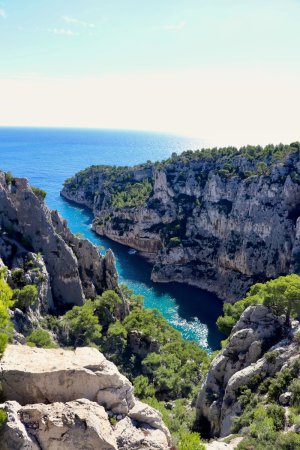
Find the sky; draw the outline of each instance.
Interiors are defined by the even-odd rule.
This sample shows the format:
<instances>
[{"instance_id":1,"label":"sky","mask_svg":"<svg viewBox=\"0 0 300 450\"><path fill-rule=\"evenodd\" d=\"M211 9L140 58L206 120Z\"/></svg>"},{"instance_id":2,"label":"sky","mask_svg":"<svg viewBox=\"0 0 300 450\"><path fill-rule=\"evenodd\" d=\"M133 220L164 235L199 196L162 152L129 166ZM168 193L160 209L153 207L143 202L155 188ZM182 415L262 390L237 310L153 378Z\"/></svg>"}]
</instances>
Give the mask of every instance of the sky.
<instances>
[{"instance_id":1,"label":"sky","mask_svg":"<svg viewBox=\"0 0 300 450\"><path fill-rule=\"evenodd\" d=\"M300 140L299 112L300 96L300 0L50 0L0 0L0 126L47 126L134 129L170 132L201 138L209 145L236 145L278 143Z\"/></svg>"}]
</instances>

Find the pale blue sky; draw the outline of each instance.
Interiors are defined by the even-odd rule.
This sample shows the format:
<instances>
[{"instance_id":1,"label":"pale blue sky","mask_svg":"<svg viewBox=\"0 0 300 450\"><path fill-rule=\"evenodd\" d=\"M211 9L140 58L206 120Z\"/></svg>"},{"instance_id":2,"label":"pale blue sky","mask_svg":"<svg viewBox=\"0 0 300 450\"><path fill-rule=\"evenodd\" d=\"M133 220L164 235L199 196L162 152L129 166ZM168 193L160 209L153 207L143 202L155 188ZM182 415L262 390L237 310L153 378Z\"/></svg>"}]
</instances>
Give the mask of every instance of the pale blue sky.
<instances>
[{"instance_id":1,"label":"pale blue sky","mask_svg":"<svg viewBox=\"0 0 300 450\"><path fill-rule=\"evenodd\" d=\"M294 78L300 68L300 0L85 0L0 0L0 94L5 93L7 103L11 104L12 97L20 85L13 86L13 80L22 80L28 83L27 89L38 98L37 83L49 81L43 88L45 109L52 110L53 115L47 115L36 107L28 105L28 97L14 99L14 107L19 107L20 115L0 114L0 124L21 124L78 125L89 126L89 121L82 121L79 112L76 119L72 105L72 120L54 119L54 107L50 101L55 83L76 79L78 84L73 90L79 90L91 78L103 87L103 77L111 77L110 90L113 97L117 83L126 90L137 84L146 95L151 75L150 91L159 93L162 100L167 85L161 77L167 74L174 78L174 90L165 101L170 105L170 99L186 86L190 85L189 102L178 102L178 108L191 108L191 114L195 112L195 101L204 108L209 109L209 101L202 92L198 92L197 78L202 87L205 82L211 97L220 86L218 79L211 84L211 75L222 74L223 91L234 87L230 84L231 74L239 80L248 76L245 90L253 77L262 77L263 83L257 81L259 89L264 92L270 76L275 84L272 96L287 84L297 90L297 84ZM173 124L169 119L164 125L162 117L149 123L149 116L145 112L144 121L140 120L144 113L139 110L139 121L132 113L132 120L124 122L124 127L157 129L192 133L196 134L196 123L189 130L186 123L179 129L183 119L178 117ZM122 117L117 117L113 124L113 116L108 120L91 121L90 126L122 127ZM68 90L61 85L58 90L62 102L70 104L70 98L62 94ZM224 111L228 99L219 97L220 107ZM21 113L26 101L28 109L26 119ZM214 126L220 126L219 122L209 124L209 135ZM95 105L91 104L95 120ZM199 129L199 135L205 134L205 130ZM243 89L237 86L238 96ZM218 108L217 98L213 102ZM60 108L66 115L67 109ZM145 97L145 104L151 101ZM169 115L165 108L165 115Z\"/></svg>"}]
</instances>

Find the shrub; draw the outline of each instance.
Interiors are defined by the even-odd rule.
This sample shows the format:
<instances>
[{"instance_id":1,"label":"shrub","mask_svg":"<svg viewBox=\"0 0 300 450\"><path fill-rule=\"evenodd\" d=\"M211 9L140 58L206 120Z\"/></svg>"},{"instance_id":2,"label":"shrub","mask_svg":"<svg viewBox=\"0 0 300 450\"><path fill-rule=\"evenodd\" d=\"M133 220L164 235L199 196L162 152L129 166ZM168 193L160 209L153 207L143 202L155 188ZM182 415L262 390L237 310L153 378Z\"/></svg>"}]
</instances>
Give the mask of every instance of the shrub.
<instances>
[{"instance_id":1,"label":"shrub","mask_svg":"<svg viewBox=\"0 0 300 450\"><path fill-rule=\"evenodd\" d=\"M93 344L93 343L98 344L100 343L102 327L99 322L98 317L94 313L94 306L92 301L88 300L82 307L78 306L75 306L63 316L62 325L67 338L67 344L75 346L83 346Z\"/></svg>"},{"instance_id":2,"label":"shrub","mask_svg":"<svg viewBox=\"0 0 300 450\"><path fill-rule=\"evenodd\" d=\"M10 171L9 171L5 173L5 179L7 184L12 184L14 182L14 178Z\"/></svg>"},{"instance_id":3,"label":"shrub","mask_svg":"<svg viewBox=\"0 0 300 450\"><path fill-rule=\"evenodd\" d=\"M172 248L175 247L179 246L181 243L181 239L179 237L175 236L173 237L171 237L168 244L168 247Z\"/></svg>"},{"instance_id":4,"label":"shrub","mask_svg":"<svg viewBox=\"0 0 300 450\"><path fill-rule=\"evenodd\" d=\"M217 324L221 332L229 335L233 327L244 311L247 307L252 305L263 304L272 310L273 313L278 316L285 315L286 321L286 325L290 325L290 317L297 317L300 312L300 276L293 274L287 276L283 276L265 283L257 283L251 287L245 298L233 304L225 303L223 308L224 310L224 316L217 319Z\"/></svg>"},{"instance_id":5,"label":"shrub","mask_svg":"<svg viewBox=\"0 0 300 450\"><path fill-rule=\"evenodd\" d=\"M267 416L271 418L272 418L275 430L280 431L284 429L285 425L285 410L283 407L276 404L271 404L273 405L267 405L266 410Z\"/></svg>"},{"instance_id":6,"label":"shrub","mask_svg":"<svg viewBox=\"0 0 300 450\"><path fill-rule=\"evenodd\" d=\"M47 194L44 190L37 187L33 187L33 185L31 188L35 195L44 200Z\"/></svg>"},{"instance_id":7,"label":"shrub","mask_svg":"<svg viewBox=\"0 0 300 450\"><path fill-rule=\"evenodd\" d=\"M295 343L300 344L300 332L298 332L294 334L293 338L294 342L297 342Z\"/></svg>"},{"instance_id":8,"label":"shrub","mask_svg":"<svg viewBox=\"0 0 300 450\"><path fill-rule=\"evenodd\" d=\"M131 183L127 183L124 185L120 184L120 191L113 192L112 199L112 206L116 208L135 207L144 205L149 198L152 191L152 183L148 178L140 182Z\"/></svg>"},{"instance_id":9,"label":"shrub","mask_svg":"<svg viewBox=\"0 0 300 450\"><path fill-rule=\"evenodd\" d=\"M134 387L135 395L141 399L144 399L148 397L154 397L155 393L155 389L153 385L149 383L149 379L142 375L138 375L134 380Z\"/></svg>"},{"instance_id":10,"label":"shrub","mask_svg":"<svg viewBox=\"0 0 300 450\"><path fill-rule=\"evenodd\" d=\"M120 321L116 321L115 323L110 324L107 333L106 338L105 347L109 353L124 352L125 349L127 344L127 332L125 328Z\"/></svg>"},{"instance_id":11,"label":"shrub","mask_svg":"<svg viewBox=\"0 0 300 450\"><path fill-rule=\"evenodd\" d=\"M14 285L18 287L23 287L25 282L25 278L24 276L25 274L23 269L21 268L17 268L13 270L12 270L11 274Z\"/></svg>"},{"instance_id":12,"label":"shrub","mask_svg":"<svg viewBox=\"0 0 300 450\"><path fill-rule=\"evenodd\" d=\"M26 339L27 344L41 348L54 348L58 346L53 342L53 341L50 335L46 330L40 329L36 329L31 332L31 333Z\"/></svg>"},{"instance_id":13,"label":"shrub","mask_svg":"<svg viewBox=\"0 0 300 450\"><path fill-rule=\"evenodd\" d=\"M38 293L37 286L35 285L27 285L23 287L25 288L19 289L14 289L13 294L14 306L22 310L25 310L36 303L38 299Z\"/></svg>"},{"instance_id":14,"label":"shrub","mask_svg":"<svg viewBox=\"0 0 300 450\"><path fill-rule=\"evenodd\" d=\"M7 421L8 417L6 411L4 409L0 408L0 431L3 426L4 426Z\"/></svg>"},{"instance_id":15,"label":"shrub","mask_svg":"<svg viewBox=\"0 0 300 450\"><path fill-rule=\"evenodd\" d=\"M300 380L298 379L294 379L289 386L289 390L292 392L293 396L293 405L299 407L300 407Z\"/></svg>"},{"instance_id":16,"label":"shrub","mask_svg":"<svg viewBox=\"0 0 300 450\"><path fill-rule=\"evenodd\" d=\"M229 336L234 325L235 325L236 321L237 320L233 317L224 315L226 316L221 316L218 318L216 323L219 329L224 335Z\"/></svg>"},{"instance_id":17,"label":"shrub","mask_svg":"<svg viewBox=\"0 0 300 450\"><path fill-rule=\"evenodd\" d=\"M294 432L288 431L290 432L283 433L279 433L277 437L277 448L281 450L299 450L300 448L300 435Z\"/></svg>"},{"instance_id":18,"label":"shrub","mask_svg":"<svg viewBox=\"0 0 300 450\"><path fill-rule=\"evenodd\" d=\"M277 373L275 377L270 380L269 379L268 394L268 399L271 401L278 401L280 395L285 391L292 380L293 378L292 370L290 368L286 368L281 371Z\"/></svg>"},{"instance_id":19,"label":"shrub","mask_svg":"<svg viewBox=\"0 0 300 450\"><path fill-rule=\"evenodd\" d=\"M12 298L13 292L5 280L4 275L5 277L6 268L0 270L0 358L4 352L7 345L9 339L12 334L13 327L10 319L9 312L8 308L13 305Z\"/></svg>"},{"instance_id":20,"label":"shrub","mask_svg":"<svg viewBox=\"0 0 300 450\"><path fill-rule=\"evenodd\" d=\"M181 434L180 439L178 445L178 450L205 450L205 446L201 443L200 435L199 434L194 432L192 433L185 432Z\"/></svg>"}]
</instances>

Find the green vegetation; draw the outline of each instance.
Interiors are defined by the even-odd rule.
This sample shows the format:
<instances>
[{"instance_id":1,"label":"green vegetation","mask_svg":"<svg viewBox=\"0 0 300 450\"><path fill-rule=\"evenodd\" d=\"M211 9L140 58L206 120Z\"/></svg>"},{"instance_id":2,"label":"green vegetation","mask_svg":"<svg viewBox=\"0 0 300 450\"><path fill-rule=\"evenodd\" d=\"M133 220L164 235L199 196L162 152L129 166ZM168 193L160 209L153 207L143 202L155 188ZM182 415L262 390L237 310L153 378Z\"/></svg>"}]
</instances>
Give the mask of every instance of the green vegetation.
<instances>
[{"instance_id":1,"label":"green vegetation","mask_svg":"<svg viewBox=\"0 0 300 450\"><path fill-rule=\"evenodd\" d=\"M31 188L35 195L44 200L47 194L44 190L37 187L35 187L31 186Z\"/></svg>"},{"instance_id":2,"label":"green vegetation","mask_svg":"<svg viewBox=\"0 0 300 450\"><path fill-rule=\"evenodd\" d=\"M171 237L169 241L169 247L172 248L180 245L181 243L181 239L179 237L175 236L176 237Z\"/></svg>"},{"instance_id":3,"label":"green vegetation","mask_svg":"<svg viewBox=\"0 0 300 450\"><path fill-rule=\"evenodd\" d=\"M6 411L4 409L0 408L0 431L3 426L4 426L7 421L8 417Z\"/></svg>"},{"instance_id":4,"label":"green vegetation","mask_svg":"<svg viewBox=\"0 0 300 450\"><path fill-rule=\"evenodd\" d=\"M36 329L35 331L34 329L26 339L27 345L34 346L41 348L56 348L57 346L53 341L48 331L41 329Z\"/></svg>"},{"instance_id":5,"label":"green vegetation","mask_svg":"<svg viewBox=\"0 0 300 450\"><path fill-rule=\"evenodd\" d=\"M0 359L4 352L10 337L12 334L13 328L12 324L10 320L9 312L8 308L13 305L12 299L13 293L11 289L5 280L5 276L6 268L2 268L0 271Z\"/></svg>"},{"instance_id":6,"label":"green vegetation","mask_svg":"<svg viewBox=\"0 0 300 450\"><path fill-rule=\"evenodd\" d=\"M276 373L274 377L267 378L261 383L252 387L246 386L240 388L239 401L242 407L242 411L241 415L233 419L232 432L237 433L243 429L243 435L246 436L237 448L241 450L248 450L255 442L255 448L264 449L300 449L300 438L299 434L291 432L287 433L283 433L287 425L290 424L291 418L297 423L297 416L299 419L300 407L300 381L298 378L300 375L300 359L296 359L291 366L283 369ZM278 405L278 398L285 392L293 392L293 406L287 413L284 407Z\"/></svg>"},{"instance_id":7,"label":"green vegetation","mask_svg":"<svg viewBox=\"0 0 300 450\"><path fill-rule=\"evenodd\" d=\"M178 450L205 450L205 445L201 444L201 440L199 434L197 433L191 433L187 432L181 434L179 439L178 446Z\"/></svg>"},{"instance_id":8,"label":"green vegetation","mask_svg":"<svg viewBox=\"0 0 300 450\"><path fill-rule=\"evenodd\" d=\"M61 318L46 317L44 325L60 336L60 340L66 346L79 346L90 345L95 346L105 353L134 384L136 395L151 406L159 408L171 430L178 445L178 449L203 450L199 435L195 434L190 435L194 419L194 409L189 406L194 397L202 376L202 370L207 367L209 359L204 351L198 347L196 343L183 340L180 333L173 329L157 310L143 309L143 297L135 295L127 286L121 286L122 294L129 302L131 312L124 320L120 320L119 309L122 302L118 294L113 291L107 291L93 301L89 300L81 307L75 306ZM142 352L130 341L133 335L137 335L142 348L147 350ZM172 402L172 409L164 407L166 401Z\"/></svg>"},{"instance_id":9,"label":"green vegetation","mask_svg":"<svg viewBox=\"0 0 300 450\"><path fill-rule=\"evenodd\" d=\"M142 397L142 401L150 405L161 413L164 422L170 431L175 445L176 450L204 450L205 446L201 442L201 438L199 434L191 431L195 418L195 410L190 407L190 402L185 399L179 399L167 404L163 401L159 401L154 397Z\"/></svg>"},{"instance_id":10,"label":"green vegetation","mask_svg":"<svg viewBox=\"0 0 300 450\"><path fill-rule=\"evenodd\" d=\"M38 290L36 285L27 285L20 289L15 289L13 293L14 306L22 310L25 310L36 303L38 299Z\"/></svg>"},{"instance_id":11,"label":"green vegetation","mask_svg":"<svg viewBox=\"0 0 300 450\"><path fill-rule=\"evenodd\" d=\"M5 179L7 184L12 184L14 182L14 178L12 174L11 175L11 171L10 173L9 171L5 173Z\"/></svg>"},{"instance_id":12,"label":"green vegetation","mask_svg":"<svg viewBox=\"0 0 300 450\"><path fill-rule=\"evenodd\" d=\"M145 205L152 191L152 184L149 179L145 179L140 182L131 183L127 183L124 185L117 185L117 191L112 194L111 205L116 208L135 207Z\"/></svg>"},{"instance_id":13,"label":"green vegetation","mask_svg":"<svg viewBox=\"0 0 300 450\"><path fill-rule=\"evenodd\" d=\"M252 286L245 298L233 304L224 303L224 316L218 318L217 323L219 328L225 335L229 335L233 327L243 312L248 306L262 304L271 309L274 314L278 316L284 315L287 327L289 325L291 317L298 317L300 310L300 276L293 274L287 276L283 276L265 283L258 283Z\"/></svg>"},{"instance_id":14,"label":"green vegetation","mask_svg":"<svg viewBox=\"0 0 300 450\"><path fill-rule=\"evenodd\" d=\"M11 270L11 274L14 285L15 285L19 288L23 287L25 283L25 274L24 269L18 268Z\"/></svg>"},{"instance_id":15,"label":"green vegetation","mask_svg":"<svg viewBox=\"0 0 300 450\"><path fill-rule=\"evenodd\" d=\"M200 160L207 161L214 161L216 170L220 176L226 179L236 175L242 178L242 179L257 175L268 175L272 165L281 162L291 154L299 154L300 150L300 142L295 142L288 145L268 145L264 147L258 146L245 146L238 149L235 147L213 148L203 148L195 151L189 150L182 152L179 156L173 151L171 157L161 162L154 162L148 161L144 164L140 164L133 167L119 166L95 165L79 172L71 178L67 179L63 185L75 190L80 186L88 185L93 179L97 182L97 176L100 172L104 175L103 187L110 189L113 183L122 181L124 183L126 179L133 181L132 175L134 170L142 170L152 168L174 170L174 164L181 163L181 169L192 162ZM244 172L240 171L240 165L241 159L248 160L250 169ZM177 181L186 181L186 176L185 171L181 170ZM298 174L294 172L294 176L295 181L300 180Z\"/></svg>"},{"instance_id":16,"label":"green vegetation","mask_svg":"<svg viewBox=\"0 0 300 450\"><path fill-rule=\"evenodd\" d=\"M164 162L155 164L156 165L166 166L168 164L178 162L185 164L189 163L192 160L199 160L214 159L212 160L223 162L223 164L220 170L225 171L220 175L229 176L237 172L232 163L236 158L243 158L256 163L255 169L253 174L267 174L268 170L267 167L274 163L281 161L292 153L299 152L300 148L300 142L296 142L289 145L278 144L280 145L268 145L264 147L258 146L245 146L238 149L234 147L214 148L204 148L200 150L193 151L189 150L185 151L179 155L174 154Z\"/></svg>"},{"instance_id":17,"label":"green vegetation","mask_svg":"<svg viewBox=\"0 0 300 450\"><path fill-rule=\"evenodd\" d=\"M100 344L102 327L99 322L98 318L95 314L95 306L93 301L89 300L81 307L76 306L66 313L62 321L62 325L66 336L67 344L72 344L75 346L84 346L94 344Z\"/></svg>"}]
</instances>

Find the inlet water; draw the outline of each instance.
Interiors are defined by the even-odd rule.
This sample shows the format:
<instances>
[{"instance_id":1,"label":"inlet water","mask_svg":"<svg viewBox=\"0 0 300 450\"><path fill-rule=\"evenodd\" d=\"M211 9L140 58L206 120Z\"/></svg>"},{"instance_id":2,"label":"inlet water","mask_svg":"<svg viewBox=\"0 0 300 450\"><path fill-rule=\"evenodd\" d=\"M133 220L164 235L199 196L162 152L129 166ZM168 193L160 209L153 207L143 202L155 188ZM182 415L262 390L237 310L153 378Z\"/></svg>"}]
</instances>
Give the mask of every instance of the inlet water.
<instances>
[{"instance_id":1,"label":"inlet water","mask_svg":"<svg viewBox=\"0 0 300 450\"><path fill-rule=\"evenodd\" d=\"M115 254L120 281L127 284L136 293L144 296L146 307L160 310L169 323L182 333L185 339L194 340L203 348L211 352L219 347L221 336L215 324L216 318L222 313L222 304L216 297L199 289L180 284L157 284L150 281L151 266L137 254L128 254L128 248L96 235L91 229L92 214L84 208L73 205L61 198L59 194L64 180L76 172L93 164L130 165L144 162L148 160L155 161L169 157L172 152L180 152L184 150L201 148L203 142L178 136L144 132L109 130L18 128L0 128L0 170L11 171L14 176L27 177L32 185L42 188L47 192L46 202L51 209L57 209L68 222L70 229L75 233L81 233L101 249L111 248Z\"/></svg>"}]
</instances>

